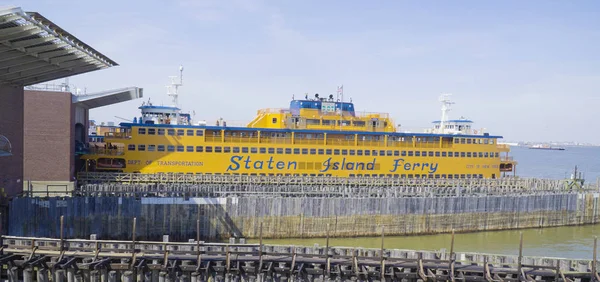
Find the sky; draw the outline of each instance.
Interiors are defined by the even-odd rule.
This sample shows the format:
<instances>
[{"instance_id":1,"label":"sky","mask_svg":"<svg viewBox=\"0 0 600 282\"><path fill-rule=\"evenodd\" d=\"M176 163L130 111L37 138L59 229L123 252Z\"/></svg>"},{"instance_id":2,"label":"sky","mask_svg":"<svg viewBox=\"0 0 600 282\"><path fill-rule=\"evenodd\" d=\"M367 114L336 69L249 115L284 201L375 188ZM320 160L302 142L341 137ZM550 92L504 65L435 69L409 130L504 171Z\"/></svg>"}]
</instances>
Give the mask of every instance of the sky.
<instances>
[{"instance_id":1,"label":"sky","mask_svg":"<svg viewBox=\"0 0 600 282\"><path fill-rule=\"evenodd\" d=\"M461 1L410 1L222 0L120 1L4 0L3 4L38 12L118 63L117 67L71 77L69 82L88 93L131 86L143 87L145 98L91 110L90 117L98 121L122 122L116 116L131 119L139 114L138 106L149 98L155 104L171 104L165 90L170 76L177 75L179 64L184 67L180 104L184 111L196 112L194 119L211 121L222 118L233 124L251 121L259 108L287 108L291 98L318 93L323 96L336 93L337 86L344 85L344 99L352 98L358 111L388 113L405 129L425 129L441 116L440 93L451 93L454 104L450 118L466 117L475 121L475 126L507 140L600 142L600 132L595 124L600 118L600 1Z\"/></svg>"}]
</instances>

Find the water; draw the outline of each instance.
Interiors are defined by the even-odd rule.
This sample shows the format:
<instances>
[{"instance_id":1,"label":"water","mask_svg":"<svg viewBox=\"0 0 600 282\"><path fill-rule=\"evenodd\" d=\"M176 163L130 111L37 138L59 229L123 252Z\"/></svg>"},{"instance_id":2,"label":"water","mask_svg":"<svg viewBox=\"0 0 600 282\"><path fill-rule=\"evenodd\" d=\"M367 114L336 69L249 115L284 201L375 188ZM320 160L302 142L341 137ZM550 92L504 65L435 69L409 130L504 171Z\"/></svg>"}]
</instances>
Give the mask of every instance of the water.
<instances>
[{"instance_id":1,"label":"water","mask_svg":"<svg viewBox=\"0 0 600 282\"><path fill-rule=\"evenodd\" d=\"M588 225L535 229L496 231L456 234L455 239L455 250L466 252L479 252L517 255L519 248L519 233L523 231L524 241L524 255L531 256L560 257L578 259L592 259L593 241L595 235L600 235L600 225ZM511 147L511 154L517 162L517 175L523 177L562 179L569 177L577 164L579 171L583 172L587 182L596 182L600 175L600 147L567 147L565 151L543 150L534 150L523 147ZM385 237L385 248L402 249L437 250L445 248L449 251L451 234L437 234L439 235ZM342 246L376 248L381 248L381 237L371 237L369 238L348 238L330 239L330 246ZM298 239L264 240L264 243L290 245L325 245L327 241L323 238L315 239Z\"/></svg>"},{"instance_id":2,"label":"water","mask_svg":"<svg viewBox=\"0 0 600 282\"><path fill-rule=\"evenodd\" d=\"M519 233L523 232L524 240L523 255L531 256L556 257L578 259L591 259L592 257L594 235L600 233L600 225L588 225L584 226L557 227L549 228L464 233L455 235L455 252L476 252L513 255L518 255L519 249ZM410 236L390 236L384 238L384 248L389 249L436 250L444 248L449 252L451 239L451 234L438 234L436 235ZM341 246L354 247L381 248L381 237L363 237L361 238L330 238L330 246ZM297 245L311 246L315 244L326 246L326 238L312 238L310 239L282 239L262 240L266 244ZM250 243L258 243L258 240L251 240Z\"/></svg>"},{"instance_id":3,"label":"water","mask_svg":"<svg viewBox=\"0 0 600 282\"><path fill-rule=\"evenodd\" d=\"M510 155L518 162L517 169L517 175L524 177L550 178L553 179L563 179L571 176L575 166L578 166L578 171L584 172L584 178L589 182L596 182L600 175L600 147L566 147L565 151L551 150L536 150L525 147L511 147Z\"/></svg>"}]
</instances>

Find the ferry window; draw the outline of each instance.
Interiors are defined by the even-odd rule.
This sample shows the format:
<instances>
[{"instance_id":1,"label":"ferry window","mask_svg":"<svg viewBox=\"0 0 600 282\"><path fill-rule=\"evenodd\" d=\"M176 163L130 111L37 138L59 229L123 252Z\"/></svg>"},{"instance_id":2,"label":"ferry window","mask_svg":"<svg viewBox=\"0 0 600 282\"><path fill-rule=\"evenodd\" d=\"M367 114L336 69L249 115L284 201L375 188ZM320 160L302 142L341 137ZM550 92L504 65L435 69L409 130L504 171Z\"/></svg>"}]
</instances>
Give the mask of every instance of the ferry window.
<instances>
[{"instance_id":1,"label":"ferry window","mask_svg":"<svg viewBox=\"0 0 600 282\"><path fill-rule=\"evenodd\" d=\"M341 154L344 155L348 155L348 150L344 149L342 151L341 149Z\"/></svg>"},{"instance_id":2,"label":"ferry window","mask_svg":"<svg viewBox=\"0 0 600 282\"><path fill-rule=\"evenodd\" d=\"M472 143L473 140L469 138L467 140L467 144L472 144L473 142Z\"/></svg>"},{"instance_id":3,"label":"ferry window","mask_svg":"<svg viewBox=\"0 0 600 282\"><path fill-rule=\"evenodd\" d=\"M194 151L194 147L192 146L187 146L186 149L187 152L193 152Z\"/></svg>"},{"instance_id":4,"label":"ferry window","mask_svg":"<svg viewBox=\"0 0 600 282\"><path fill-rule=\"evenodd\" d=\"M453 179L453 175L451 174L450 173L447 177L449 178L447 179Z\"/></svg>"},{"instance_id":5,"label":"ferry window","mask_svg":"<svg viewBox=\"0 0 600 282\"><path fill-rule=\"evenodd\" d=\"M454 152L454 157L459 157L459 152Z\"/></svg>"},{"instance_id":6,"label":"ferry window","mask_svg":"<svg viewBox=\"0 0 600 282\"><path fill-rule=\"evenodd\" d=\"M148 151L151 151L152 152L156 150L156 145L148 145Z\"/></svg>"},{"instance_id":7,"label":"ferry window","mask_svg":"<svg viewBox=\"0 0 600 282\"><path fill-rule=\"evenodd\" d=\"M267 151L267 149L265 148L258 148L261 150L259 150L261 154L265 154ZM251 148L251 153L257 153L257 148Z\"/></svg>"},{"instance_id":8,"label":"ferry window","mask_svg":"<svg viewBox=\"0 0 600 282\"><path fill-rule=\"evenodd\" d=\"M460 142L459 138L454 138L454 143L457 144Z\"/></svg>"},{"instance_id":9,"label":"ferry window","mask_svg":"<svg viewBox=\"0 0 600 282\"><path fill-rule=\"evenodd\" d=\"M366 156L370 156L371 155L371 151L369 150L364 150L364 155Z\"/></svg>"},{"instance_id":10,"label":"ferry window","mask_svg":"<svg viewBox=\"0 0 600 282\"><path fill-rule=\"evenodd\" d=\"M146 134L146 129L144 128L139 128L138 130L138 134Z\"/></svg>"},{"instance_id":11,"label":"ferry window","mask_svg":"<svg viewBox=\"0 0 600 282\"><path fill-rule=\"evenodd\" d=\"M413 177L413 175L412 174L408 174L407 177L408 178L412 179Z\"/></svg>"},{"instance_id":12,"label":"ferry window","mask_svg":"<svg viewBox=\"0 0 600 282\"><path fill-rule=\"evenodd\" d=\"M308 155L308 149L302 149L302 154L306 155L307 153Z\"/></svg>"},{"instance_id":13,"label":"ferry window","mask_svg":"<svg viewBox=\"0 0 600 282\"><path fill-rule=\"evenodd\" d=\"M145 145L138 145L138 151L145 151Z\"/></svg>"},{"instance_id":14,"label":"ferry window","mask_svg":"<svg viewBox=\"0 0 600 282\"><path fill-rule=\"evenodd\" d=\"M285 150L285 154L292 154L292 149L290 148L286 148Z\"/></svg>"},{"instance_id":15,"label":"ferry window","mask_svg":"<svg viewBox=\"0 0 600 282\"><path fill-rule=\"evenodd\" d=\"M435 156L438 157L440 157L440 152L435 152Z\"/></svg>"},{"instance_id":16,"label":"ferry window","mask_svg":"<svg viewBox=\"0 0 600 282\"><path fill-rule=\"evenodd\" d=\"M242 153L248 153L248 151L249 151L247 147L242 147L241 150L242 148Z\"/></svg>"},{"instance_id":17,"label":"ferry window","mask_svg":"<svg viewBox=\"0 0 600 282\"><path fill-rule=\"evenodd\" d=\"M445 152L441 152L441 156L443 157L447 157L447 153Z\"/></svg>"},{"instance_id":18,"label":"ferry window","mask_svg":"<svg viewBox=\"0 0 600 282\"><path fill-rule=\"evenodd\" d=\"M414 154L414 152L412 151L408 151L408 156L413 156Z\"/></svg>"},{"instance_id":19,"label":"ferry window","mask_svg":"<svg viewBox=\"0 0 600 282\"><path fill-rule=\"evenodd\" d=\"M378 155L378 151L376 150L372 150L372 156L377 156Z\"/></svg>"},{"instance_id":20,"label":"ferry window","mask_svg":"<svg viewBox=\"0 0 600 282\"><path fill-rule=\"evenodd\" d=\"M465 156L466 158L466 153L464 152L460 152L460 157L464 158Z\"/></svg>"},{"instance_id":21,"label":"ferry window","mask_svg":"<svg viewBox=\"0 0 600 282\"><path fill-rule=\"evenodd\" d=\"M334 149L334 155L339 155L340 154L340 150L338 149Z\"/></svg>"},{"instance_id":22,"label":"ferry window","mask_svg":"<svg viewBox=\"0 0 600 282\"><path fill-rule=\"evenodd\" d=\"M483 153L481 152L478 153L479 158L483 158ZM487 153L486 152L486 154L487 154Z\"/></svg>"},{"instance_id":23,"label":"ferry window","mask_svg":"<svg viewBox=\"0 0 600 282\"><path fill-rule=\"evenodd\" d=\"M428 151L428 156L431 157L432 157L434 156L434 152L430 151L429 153Z\"/></svg>"},{"instance_id":24,"label":"ferry window","mask_svg":"<svg viewBox=\"0 0 600 282\"><path fill-rule=\"evenodd\" d=\"M488 139L484 139L484 144L488 144L489 142L489 140Z\"/></svg>"},{"instance_id":25,"label":"ferry window","mask_svg":"<svg viewBox=\"0 0 600 282\"><path fill-rule=\"evenodd\" d=\"M184 130L182 129L178 129L177 132L177 136L183 136L184 134Z\"/></svg>"},{"instance_id":26,"label":"ferry window","mask_svg":"<svg viewBox=\"0 0 600 282\"><path fill-rule=\"evenodd\" d=\"M173 129L168 129L168 135L173 136L175 135L175 130Z\"/></svg>"},{"instance_id":27,"label":"ferry window","mask_svg":"<svg viewBox=\"0 0 600 282\"><path fill-rule=\"evenodd\" d=\"M233 147L233 153L239 153L240 152L240 148L238 147Z\"/></svg>"},{"instance_id":28,"label":"ferry window","mask_svg":"<svg viewBox=\"0 0 600 282\"><path fill-rule=\"evenodd\" d=\"M436 174L435 177L435 179L440 179L440 175L438 174ZM431 178L431 175L430 176Z\"/></svg>"},{"instance_id":29,"label":"ferry window","mask_svg":"<svg viewBox=\"0 0 600 282\"><path fill-rule=\"evenodd\" d=\"M407 155L406 151L401 151L401 156L406 156Z\"/></svg>"},{"instance_id":30,"label":"ferry window","mask_svg":"<svg viewBox=\"0 0 600 282\"><path fill-rule=\"evenodd\" d=\"M184 146L177 146L177 152L184 152Z\"/></svg>"},{"instance_id":31,"label":"ferry window","mask_svg":"<svg viewBox=\"0 0 600 282\"><path fill-rule=\"evenodd\" d=\"M349 150L349 155L353 155L352 156L356 154L356 151L354 150Z\"/></svg>"},{"instance_id":32,"label":"ferry window","mask_svg":"<svg viewBox=\"0 0 600 282\"><path fill-rule=\"evenodd\" d=\"M158 134L156 135L162 135L160 136L165 135L165 130L163 129L158 129Z\"/></svg>"},{"instance_id":33,"label":"ferry window","mask_svg":"<svg viewBox=\"0 0 600 282\"><path fill-rule=\"evenodd\" d=\"M272 121L273 124L277 123L277 118L273 118Z\"/></svg>"},{"instance_id":34,"label":"ferry window","mask_svg":"<svg viewBox=\"0 0 600 282\"><path fill-rule=\"evenodd\" d=\"M499 153L496 152L495 155L496 159L497 158L499 157Z\"/></svg>"},{"instance_id":35,"label":"ferry window","mask_svg":"<svg viewBox=\"0 0 600 282\"><path fill-rule=\"evenodd\" d=\"M394 151L394 156L399 156L399 151L395 150L397 151Z\"/></svg>"},{"instance_id":36,"label":"ferry window","mask_svg":"<svg viewBox=\"0 0 600 282\"><path fill-rule=\"evenodd\" d=\"M192 129L188 129L187 132L187 136L194 136L194 130Z\"/></svg>"},{"instance_id":37,"label":"ferry window","mask_svg":"<svg viewBox=\"0 0 600 282\"><path fill-rule=\"evenodd\" d=\"M324 149L318 149L318 153L319 155L323 155L324 153Z\"/></svg>"},{"instance_id":38,"label":"ferry window","mask_svg":"<svg viewBox=\"0 0 600 282\"><path fill-rule=\"evenodd\" d=\"M203 136L203 131L201 130L196 130L196 136Z\"/></svg>"},{"instance_id":39,"label":"ferry window","mask_svg":"<svg viewBox=\"0 0 600 282\"><path fill-rule=\"evenodd\" d=\"M384 150L380 150L379 153L380 156L385 156L385 151Z\"/></svg>"},{"instance_id":40,"label":"ferry window","mask_svg":"<svg viewBox=\"0 0 600 282\"><path fill-rule=\"evenodd\" d=\"M175 147L172 145L168 145L167 149L168 149L169 152L174 152L175 151Z\"/></svg>"},{"instance_id":41,"label":"ferry window","mask_svg":"<svg viewBox=\"0 0 600 282\"><path fill-rule=\"evenodd\" d=\"M133 144L129 144L128 146L128 150L131 151L135 151L135 145Z\"/></svg>"},{"instance_id":42,"label":"ferry window","mask_svg":"<svg viewBox=\"0 0 600 282\"><path fill-rule=\"evenodd\" d=\"M330 149L326 149L326 155L331 155L332 154L332 150Z\"/></svg>"},{"instance_id":43,"label":"ferry window","mask_svg":"<svg viewBox=\"0 0 600 282\"><path fill-rule=\"evenodd\" d=\"M468 158L472 157L472 153L470 152L468 152L466 153Z\"/></svg>"},{"instance_id":44,"label":"ferry window","mask_svg":"<svg viewBox=\"0 0 600 282\"><path fill-rule=\"evenodd\" d=\"M274 148L268 148L268 153L270 154L274 154L275 152Z\"/></svg>"},{"instance_id":45,"label":"ferry window","mask_svg":"<svg viewBox=\"0 0 600 282\"><path fill-rule=\"evenodd\" d=\"M420 151L416 151L415 154L415 156L419 157L420 155Z\"/></svg>"},{"instance_id":46,"label":"ferry window","mask_svg":"<svg viewBox=\"0 0 600 282\"><path fill-rule=\"evenodd\" d=\"M223 148L224 152L225 153L230 153L231 151L231 147L225 147Z\"/></svg>"},{"instance_id":47,"label":"ferry window","mask_svg":"<svg viewBox=\"0 0 600 282\"><path fill-rule=\"evenodd\" d=\"M203 152L203 147L201 146L196 146L196 152Z\"/></svg>"},{"instance_id":48,"label":"ferry window","mask_svg":"<svg viewBox=\"0 0 600 282\"><path fill-rule=\"evenodd\" d=\"M215 151L214 149L215 153L221 153L222 151L222 147L218 146L215 146Z\"/></svg>"},{"instance_id":49,"label":"ferry window","mask_svg":"<svg viewBox=\"0 0 600 282\"><path fill-rule=\"evenodd\" d=\"M361 150L357 150L356 152L358 156L362 156L363 155L363 151Z\"/></svg>"},{"instance_id":50,"label":"ferry window","mask_svg":"<svg viewBox=\"0 0 600 282\"><path fill-rule=\"evenodd\" d=\"M149 128L148 131L148 135L155 135L156 131L157 130L153 128Z\"/></svg>"},{"instance_id":51,"label":"ferry window","mask_svg":"<svg viewBox=\"0 0 600 282\"><path fill-rule=\"evenodd\" d=\"M472 155L474 158L477 158L478 156L477 152L473 152Z\"/></svg>"},{"instance_id":52,"label":"ferry window","mask_svg":"<svg viewBox=\"0 0 600 282\"><path fill-rule=\"evenodd\" d=\"M163 145L158 145L157 147L157 151L164 152L165 150L165 146Z\"/></svg>"},{"instance_id":53,"label":"ferry window","mask_svg":"<svg viewBox=\"0 0 600 282\"><path fill-rule=\"evenodd\" d=\"M277 148L276 152L277 150L277 154L283 154L284 151L283 148Z\"/></svg>"},{"instance_id":54,"label":"ferry window","mask_svg":"<svg viewBox=\"0 0 600 282\"><path fill-rule=\"evenodd\" d=\"M461 179L465 179L465 174L461 174L460 177Z\"/></svg>"},{"instance_id":55,"label":"ferry window","mask_svg":"<svg viewBox=\"0 0 600 282\"><path fill-rule=\"evenodd\" d=\"M316 153L316 149L310 149L310 153L311 155L315 155Z\"/></svg>"},{"instance_id":56,"label":"ferry window","mask_svg":"<svg viewBox=\"0 0 600 282\"><path fill-rule=\"evenodd\" d=\"M387 156L392 156L393 154L394 153L390 150L389 149L386 153Z\"/></svg>"},{"instance_id":57,"label":"ferry window","mask_svg":"<svg viewBox=\"0 0 600 282\"><path fill-rule=\"evenodd\" d=\"M293 151L294 154L300 154L300 149L296 148L294 148Z\"/></svg>"},{"instance_id":58,"label":"ferry window","mask_svg":"<svg viewBox=\"0 0 600 282\"><path fill-rule=\"evenodd\" d=\"M490 144L494 144L494 140L492 139L490 140L489 141Z\"/></svg>"},{"instance_id":59,"label":"ferry window","mask_svg":"<svg viewBox=\"0 0 600 282\"><path fill-rule=\"evenodd\" d=\"M460 138L460 142L461 144L465 144L466 143L466 139L464 138Z\"/></svg>"}]
</instances>

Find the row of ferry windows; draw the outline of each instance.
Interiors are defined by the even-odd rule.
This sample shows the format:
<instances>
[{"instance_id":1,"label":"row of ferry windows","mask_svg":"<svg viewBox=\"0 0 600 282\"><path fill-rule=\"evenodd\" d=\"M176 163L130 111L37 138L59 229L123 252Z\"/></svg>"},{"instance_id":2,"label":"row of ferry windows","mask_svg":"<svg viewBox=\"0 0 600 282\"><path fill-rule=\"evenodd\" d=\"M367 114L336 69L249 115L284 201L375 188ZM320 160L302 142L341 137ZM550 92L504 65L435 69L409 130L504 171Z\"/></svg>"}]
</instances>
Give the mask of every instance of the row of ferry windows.
<instances>
[{"instance_id":1,"label":"row of ferry windows","mask_svg":"<svg viewBox=\"0 0 600 282\"><path fill-rule=\"evenodd\" d=\"M137 150L137 151L182 152L237 153L250 153L273 154L319 155L366 156L387 156L430 157L467 157L490 158L499 157L499 153L495 152L452 152L414 151L370 150L327 149L287 148L267 148L245 147L197 146L151 145L137 145ZM136 151L136 145L132 144L127 146L129 151Z\"/></svg>"},{"instance_id":2,"label":"row of ferry windows","mask_svg":"<svg viewBox=\"0 0 600 282\"><path fill-rule=\"evenodd\" d=\"M174 129L148 128L138 128L138 134L143 135L165 135L165 131L169 136L203 136L204 134L203 130L183 129ZM494 139L490 139L484 138L485 139L475 138L454 138L454 143L459 144L494 144ZM401 137L396 138L390 137L392 141L406 141ZM371 137L375 137L372 139L378 140L377 136L366 136L362 138L367 138L371 141ZM299 133L296 137L302 139L303 135ZM271 137L275 137L276 135L274 132ZM423 141L427 141L425 137ZM353 135L346 137L353 137Z\"/></svg>"},{"instance_id":3,"label":"row of ferry windows","mask_svg":"<svg viewBox=\"0 0 600 282\"><path fill-rule=\"evenodd\" d=\"M157 128L138 128L138 134L145 135L165 135L166 131L167 135L174 136L203 136L203 131L201 130L196 130L190 129L186 130L180 129L174 130L176 129L166 129L166 130L161 128L155 129Z\"/></svg>"},{"instance_id":4,"label":"row of ferry windows","mask_svg":"<svg viewBox=\"0 0 600 282\"><path fill-rule=\"evenodd\" d=\"M483 174L350 174L349 177L376 177L399 178L406 178L413 179L411 178L448 179L462 179L483 178ZM247 176L245 175L256 176L320 176L333 176L330 174L292 174L286 173L287 174L276 173L278 174L272 173L231 173L213 173L216 175L240 175ZM213 174L209 173L205 173L205 175L213 175ZM202 174L201 172L196 174ZM494 177L495 175L491 176Z\"/></svg>"}]
</instances>

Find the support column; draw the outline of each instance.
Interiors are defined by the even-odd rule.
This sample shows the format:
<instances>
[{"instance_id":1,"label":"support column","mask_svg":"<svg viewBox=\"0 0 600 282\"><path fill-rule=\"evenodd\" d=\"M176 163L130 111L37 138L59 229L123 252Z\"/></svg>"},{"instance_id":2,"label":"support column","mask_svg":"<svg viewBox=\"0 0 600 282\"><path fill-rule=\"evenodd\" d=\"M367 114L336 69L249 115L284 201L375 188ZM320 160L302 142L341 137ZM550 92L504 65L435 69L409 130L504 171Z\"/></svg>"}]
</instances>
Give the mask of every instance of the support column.
<instances>
[{"instance_id":1,"label":"support column","mask_svg":"<svg viewBox=\"0 0 600 282\"><path fill-rule=\"evenodd\" d=\"M12 145L11 156L0 157L0 188L4 188L5 193L10 197L19 194L23 191L23 187L26 182L23 178L24 158L24 95L23 87L10 86L6 85L0 85L0 111L2 118L0 118L0 134L6 137Z\"/></svg>"}]
</instances>

